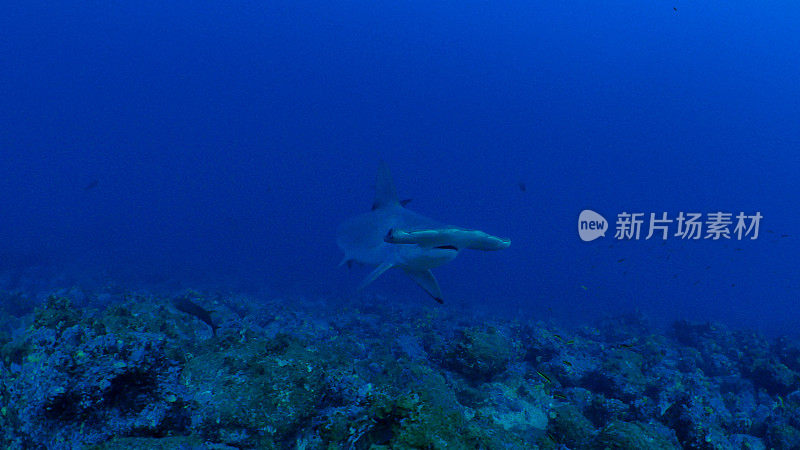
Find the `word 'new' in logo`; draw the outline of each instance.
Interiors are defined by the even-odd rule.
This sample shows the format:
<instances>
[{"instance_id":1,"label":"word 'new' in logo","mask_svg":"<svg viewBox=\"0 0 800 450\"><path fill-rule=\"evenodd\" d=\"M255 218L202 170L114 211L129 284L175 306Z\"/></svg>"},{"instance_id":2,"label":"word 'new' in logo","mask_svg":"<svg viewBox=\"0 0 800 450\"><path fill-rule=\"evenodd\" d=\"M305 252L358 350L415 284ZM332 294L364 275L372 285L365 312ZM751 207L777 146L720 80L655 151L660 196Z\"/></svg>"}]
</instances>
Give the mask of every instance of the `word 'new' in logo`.
<instances>
[{"instance_id":1,"label":"word 'new' in logo","mask_svg":"<svg viewBox=\"0 0 800 450\"><path fill-rule=\"evenodd\" d=\"M602 236L604 237L608 227L608 223L603 216L591 210L584 210L579 214L578 231L580 238L584 241L592 241Z\"/></svg>"}]
</instances>

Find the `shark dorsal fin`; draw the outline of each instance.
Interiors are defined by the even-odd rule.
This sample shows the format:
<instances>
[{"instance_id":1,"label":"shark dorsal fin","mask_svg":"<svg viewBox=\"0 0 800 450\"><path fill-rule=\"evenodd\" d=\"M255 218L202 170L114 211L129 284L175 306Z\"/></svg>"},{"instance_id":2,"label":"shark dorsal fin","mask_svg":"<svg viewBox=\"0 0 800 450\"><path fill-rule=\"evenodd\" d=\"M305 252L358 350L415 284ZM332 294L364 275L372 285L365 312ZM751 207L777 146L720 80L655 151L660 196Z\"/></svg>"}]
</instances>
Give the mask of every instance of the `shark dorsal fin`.
<instances>
[{"instance_id":1,"label":"shark dorsal fin","mask_svg":"<svg viewBox=\"0 0 800 450\"><path fill-rule=\"evenodd\" d=\"M372 206L372 210L381 208L392 205L399 204L399 201L394 186L388 166L385 162L381 161L379 168L375 186L376 190L375 198Z\"/></svg>"}]
</instances>

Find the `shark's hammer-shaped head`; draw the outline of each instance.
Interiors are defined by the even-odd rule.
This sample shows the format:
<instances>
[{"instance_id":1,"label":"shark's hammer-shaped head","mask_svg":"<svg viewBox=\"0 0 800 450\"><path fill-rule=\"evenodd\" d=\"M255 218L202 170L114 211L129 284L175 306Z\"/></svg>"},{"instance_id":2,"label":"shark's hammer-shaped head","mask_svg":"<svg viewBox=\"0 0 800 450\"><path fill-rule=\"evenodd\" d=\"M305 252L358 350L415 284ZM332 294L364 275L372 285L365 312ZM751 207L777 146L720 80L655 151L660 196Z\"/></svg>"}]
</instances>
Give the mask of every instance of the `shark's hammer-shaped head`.
<instances>
[{"instance_id":1,"label":"shark's hammer-shaped head","mask_svg":"<svg viewBox=\"0 0 800 450\"><path fill-rule=\"evenodd\" d=\"M358 288L363 288L391 267L399 267L436 300L441 303L442 299L438 284L430 270L454 259L462 249L497 250L508 248L510 240L493 236L478 230L471 230L442 224L405 208L406 200L401 202L397 197L388 168L385 164L381 163L376 184L376 196L371 211L352 218L342 223L337 232L337 244L345 253L342 264L355 262L377 266L365 279Z\"/></svg>"}]
</instances>

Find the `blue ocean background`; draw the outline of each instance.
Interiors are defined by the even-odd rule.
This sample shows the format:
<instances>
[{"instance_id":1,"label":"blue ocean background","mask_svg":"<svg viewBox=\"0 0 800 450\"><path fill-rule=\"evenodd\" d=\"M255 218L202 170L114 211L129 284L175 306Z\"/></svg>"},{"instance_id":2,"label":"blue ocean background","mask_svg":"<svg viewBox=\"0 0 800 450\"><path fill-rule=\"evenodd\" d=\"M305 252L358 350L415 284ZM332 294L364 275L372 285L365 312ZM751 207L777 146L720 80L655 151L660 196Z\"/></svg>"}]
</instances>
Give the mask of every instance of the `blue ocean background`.
<instances>
[{"instance_id":1,"label":"blue ocean background","mask_svg":"<svg viewBox=\"0 0 800 450\"><path fill-rule=\"evenodd\" d=\"M4 4L0 27L0 269L11 277L36 269L55 274L53 284L164 286L268 291L285 297L348 298L368 270L337 267L342 254L334 242L337 224L370 208L378 162L390 164L400 198L413 198L408 208L436 219L513 239L510 249L494 253L468 252L435 271L445 295L444 308L476 307L528 320L537 318L584 324L604 315L640 311L660 325L679 318L716 321L769 334L796 332L798 324L798 224L800 121L800 7L788 2L673 1L551 2L152 2L46 2L37 0ZM586 244L577 237L577 216L583 208L598 211L612 222L619 212L726 212L764 215L757 241L614 240L611 235ZM399 271L390 271L362 293L402 306L432 301Z\"/></svg>"}]
</instances>

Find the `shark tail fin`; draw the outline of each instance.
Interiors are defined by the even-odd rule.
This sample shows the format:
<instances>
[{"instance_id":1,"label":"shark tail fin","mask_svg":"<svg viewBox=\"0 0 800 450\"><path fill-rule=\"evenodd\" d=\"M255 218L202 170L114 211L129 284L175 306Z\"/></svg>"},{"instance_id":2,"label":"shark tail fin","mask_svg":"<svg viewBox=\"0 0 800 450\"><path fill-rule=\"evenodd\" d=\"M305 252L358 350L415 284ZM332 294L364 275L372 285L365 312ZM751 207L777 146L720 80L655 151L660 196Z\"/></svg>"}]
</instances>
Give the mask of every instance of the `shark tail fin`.
<instances>
[{"instance_id":1,"label":"shark tail fin","mask_svg":"<svg viewBox=\"0 0 800 450\"><path fill-rule=\"evenodd\" d=\"M397 196L389 169L385 161L381 161L375 185L376 191L375 199L372 206L372 210L400 203Z\"/></svg>"},{"instance_id":2,"label":"shark tail fin","mask_svg":"<svg viewBox=\"0 0 800 450\"><path fill-rule=\"evenodd\" d=\"M357 288L358 292L364 288L377 278L383 273L394 266L394 263L384 262L377 267L361 282Z\"/></svg>"}]
</instances>

